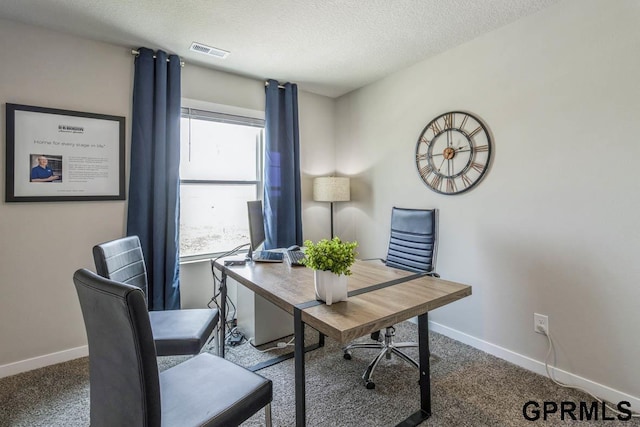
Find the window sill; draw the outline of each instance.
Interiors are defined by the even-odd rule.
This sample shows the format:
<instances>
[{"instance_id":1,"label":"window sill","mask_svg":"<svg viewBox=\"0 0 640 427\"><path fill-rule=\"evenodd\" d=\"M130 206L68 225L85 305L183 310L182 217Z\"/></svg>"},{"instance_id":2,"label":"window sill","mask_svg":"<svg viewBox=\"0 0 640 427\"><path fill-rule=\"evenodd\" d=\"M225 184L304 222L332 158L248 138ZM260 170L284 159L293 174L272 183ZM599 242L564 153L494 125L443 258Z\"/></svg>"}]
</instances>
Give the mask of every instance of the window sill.
<instances>
[{"instance_id":1,"label":"window sill","mask_svg":"<svg viewBox=\"0 0 640 427\"><path fill-rule=\"evenodd\" d=\"M226 254L223 252L221 253L213 253L192 255L180 257L179 262L180 265L196 263L205 262L210 262L210 260L216 258L221 257ZM233 254L228 255L244 255L248 252L246 251L239 251Z\"/></svg>"}]
</instances>

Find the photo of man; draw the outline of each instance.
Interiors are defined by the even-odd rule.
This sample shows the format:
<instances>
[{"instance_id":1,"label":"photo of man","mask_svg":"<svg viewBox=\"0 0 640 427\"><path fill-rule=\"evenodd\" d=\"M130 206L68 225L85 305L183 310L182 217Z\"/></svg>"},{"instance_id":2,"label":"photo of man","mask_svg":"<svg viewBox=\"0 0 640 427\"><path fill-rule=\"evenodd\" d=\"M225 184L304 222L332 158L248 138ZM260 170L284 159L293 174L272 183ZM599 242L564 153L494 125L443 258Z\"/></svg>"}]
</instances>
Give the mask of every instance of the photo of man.
<instances>
[{"instance_id":1,"label":"photo of man","mask_svg":"<svg viewBox=\"0 0 640 427\"><path fill-rule=\"evenodd\" d=\"M56 181L60 182L62 178L61 174L62 156L31 155L32 163L33 164L35 160L38 164L31 168L30 181L33 182L51 182ZM48 164L51 157L53 165Z\"/></svg>"}]
</instances>

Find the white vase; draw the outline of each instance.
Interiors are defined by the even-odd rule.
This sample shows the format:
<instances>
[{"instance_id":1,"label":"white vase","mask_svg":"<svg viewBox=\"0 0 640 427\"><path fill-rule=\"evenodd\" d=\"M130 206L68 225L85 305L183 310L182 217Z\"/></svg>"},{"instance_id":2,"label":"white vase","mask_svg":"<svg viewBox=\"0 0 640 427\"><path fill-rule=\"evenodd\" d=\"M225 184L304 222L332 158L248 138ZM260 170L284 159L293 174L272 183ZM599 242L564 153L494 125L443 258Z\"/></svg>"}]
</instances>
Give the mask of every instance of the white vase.
<instances>
[{"instance_id":1,"label":"white vase","mask_svg":"<svg viewBox=\"0 0 640 427\"><path fill-rule=\"evenodd\" d=\"M337 302L347 300L347 276L335 274L329 271L314 270L314 277L316 298L323 301L328 305Z\"/></svg>"}]
</instances>

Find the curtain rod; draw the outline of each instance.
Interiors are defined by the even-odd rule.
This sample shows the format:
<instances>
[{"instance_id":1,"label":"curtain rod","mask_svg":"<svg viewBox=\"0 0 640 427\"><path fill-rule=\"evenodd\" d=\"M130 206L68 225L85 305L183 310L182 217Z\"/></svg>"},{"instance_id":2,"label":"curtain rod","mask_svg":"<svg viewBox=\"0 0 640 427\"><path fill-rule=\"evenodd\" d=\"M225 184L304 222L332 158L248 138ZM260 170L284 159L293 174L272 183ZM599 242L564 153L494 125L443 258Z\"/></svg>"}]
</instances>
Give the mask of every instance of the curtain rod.
<instances>
[{"instance_id":1,"label":"curtain rod","mask_svg":"<svg viewBox=\"0 0 640 427\"><path fill-rule=\"evenodd\" d=\"M134 49L132 49L131 52L132 55L137 56L141 53L140 52ZM184 67L185 64L183 60L180 60L180 67ZM156 55L153 55L153 58L156 58ZM169 60L167 57L167 62L169 62Z\"/></svg>"},{"instance_id":2,"label":"curtain rod","mask_svg":"<svg viewBox=\"0 0 640 427\"><path fill-rule=\"evenodd\" d=\"M267 81L264 82L265 87L268 87L269 86L269 82ZM278 88L283 89L286 87L282 85L278 85Z\"/></svg>"}]
</instances>

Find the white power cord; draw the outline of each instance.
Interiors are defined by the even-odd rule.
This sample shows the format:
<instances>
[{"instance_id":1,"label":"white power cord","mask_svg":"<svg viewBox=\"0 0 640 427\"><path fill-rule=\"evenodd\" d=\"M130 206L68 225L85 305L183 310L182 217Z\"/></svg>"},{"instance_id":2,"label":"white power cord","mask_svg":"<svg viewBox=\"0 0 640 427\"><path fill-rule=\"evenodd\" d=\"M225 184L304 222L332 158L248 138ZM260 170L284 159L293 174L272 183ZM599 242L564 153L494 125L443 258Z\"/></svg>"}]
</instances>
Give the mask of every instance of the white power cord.
<instances>
[{"instance_id":1,"label":"white power cord","mask_svg":"<svg viewBox=\"0 0 640 427\"><path fill-rule=\"evenodd\" d=\"M248 341L251 346L257 351L263 353L271 350L278 349L286 348L288 346L294 345L293 344L295 337L293 337L287 342L277 342L276 346L261 350L256 347L254 343L251 341L255 338L253 337L248 340Z\"/></svg>"},{"instance_id":2,"label":"white power cord","mask_svg":"<svg viewBox=\"0 0 640 427\"><path fill-rule=\"evenodd\" d=\"M580 391L587 394L596 400L601 404L603 404L606 408L619 415L623 415L627 416L629 414L624 414L616 409L607 404L607 403L587 390L580 387L563 383L555 379L550 373L548 360L554 349L553 341L550 332L548 332L544 326L540 325L536 328L548 338L549 346L547 354L544 361L545 365L545 370L549 379L557 385L564 388L573 389ZM630 417L636 418L640 418L640 413L632 413Z\"/></svg>"}]
</instances>

